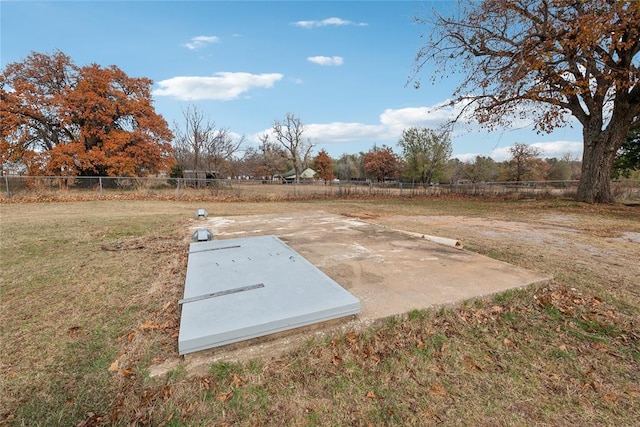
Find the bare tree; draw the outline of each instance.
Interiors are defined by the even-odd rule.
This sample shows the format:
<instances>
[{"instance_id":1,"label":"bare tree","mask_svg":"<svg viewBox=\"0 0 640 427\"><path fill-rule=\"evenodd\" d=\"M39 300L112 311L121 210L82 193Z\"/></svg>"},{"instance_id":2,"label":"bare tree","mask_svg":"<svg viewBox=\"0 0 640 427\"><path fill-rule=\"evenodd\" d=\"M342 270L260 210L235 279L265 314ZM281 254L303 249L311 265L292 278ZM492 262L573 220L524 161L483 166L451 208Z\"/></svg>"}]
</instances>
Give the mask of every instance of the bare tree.
<instances>
[{"instance_id":1,"label":"bare tree","mask_svg":"<svg viewBox=\"0 0 640 427\"><path fill-rule=\"evenodd\" d=\"M231 160L233 156L239 149L245 140L244 136L234 141L233 136L228 128L214 130L212 138L209 141L206 147L206 158L208 170L214 171L219 174L223 171L223 165Z\"/></svg>"},{"instance_id":2,"label":"bare tree","mask_svg":"<svg viewBox=\"0 0 640 427\"><path fill-rule=\"evenodd\" d=\"M207 144L211 134L215 128L214 124L206 120L202 112L194 105L189 105L182 111L184 120L184 127L182 127L176 122L174 122L174 147L178 163L185 168L197 170L201 168L201 159L205 152Z\"/></svg>"},{"instance_id":3,"label":"bare tree","mask_svg":"<svg viewBox=\"0 0 640 427\"><path fill-rule=\"evenodd\" d=\"M286 172L287 154L282 146L275 142L270 142L270 134L266 133L259 137L261 143L260 148L263 160L264 176L270 179L276 174Z\"/></svg>"},{"instance_id":4,"label":"bare tree","mask_svg":"<svg viewBox=\"0 0 640 427\"><path fill-rule=\"evenodd\" d=\"M273 134L277 142L281 144L287 152L288 158L293 164L296 182L299 182L299 178L304 166L308 165L310 153L314 146L310 140L304 140L302 136L305 130L303 125L299 118L295 117L292 113L287 113L285 117L284 121L275 120L273 126Z\"/></svg>"},{"instance_id":5,"label":"bare tree","mask_svg":"<svg viewBox=\"0 0 640 427\"><path fill-rule=\"evenodd\" d=\"M184 128L177 123L174 123L174 147L177 161L184 169L203 170L219 173L223 163L230 160L234 153L236 153L244 141L244 137L234 141L233 136L228 128L216 128L215 122L210 120L196 105L190 105L183 110Z\"/></svg>"},{"instance_id":6,"label":"bare tree","mask_svg":"<svg viewBox=\"0 0 640 427\"><path fill-rule=\"evenodd\" d=\"M532 179L536 161L541 152L537 147L530 146L526 144L518 143L508 149L511 155L511 159L507 164L510 179L520 182L524 180Z\"/></svg>"}]
</instances>

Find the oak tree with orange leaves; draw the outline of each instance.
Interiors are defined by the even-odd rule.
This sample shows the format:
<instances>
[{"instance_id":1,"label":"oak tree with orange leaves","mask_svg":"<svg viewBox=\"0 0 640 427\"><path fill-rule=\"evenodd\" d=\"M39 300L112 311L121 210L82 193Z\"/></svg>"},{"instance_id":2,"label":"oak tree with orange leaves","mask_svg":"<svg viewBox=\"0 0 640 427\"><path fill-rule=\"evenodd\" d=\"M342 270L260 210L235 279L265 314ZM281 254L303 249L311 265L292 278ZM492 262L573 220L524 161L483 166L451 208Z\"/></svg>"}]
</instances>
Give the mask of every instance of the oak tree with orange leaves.
<instances>
[{"instance_id":1,"label":"oak tree with orange leaves","mask_svg":"<svg viewBox=\"0 0 640 427\"><path fill-rule=\"evenodd\" d=\"M325 182L333 180L335 177L333 171L333 167L334 163L333 160L326 151L327 150L321 149L315 157L313 161L314 168L318 171L318 175L320 179L324 180Z\"/></svg>"},{"instance_id":2,"label":"oak tree with orange leaves","mask_svg":"<svg viewBox=\"0 0 640 427\"><path fill-rule=\"evenodd\" d=\"M31 175L80 176L142 176L170 169L173 162L171 142L172 135L165 120L153 108L151 97L152 81L146 78L131 78L116 66L102 67L96 64L80 67L75 65L69 56L58 50L50 55L33 52L23 61L8 64L0 76L0 162L22 163Z\"/></svg>"},{"instance_id":3,"label":"oak tree with orange leaves","mask_svg":"<svg viewBox=\"0 0 640 427\"><path fill-rule=\"evenodd\" d=\"M385 145L378 147L375 145L369 152L365 153L363 160L363 167L366 174L371 175L378 181L381 182L390 179L397 179L399 175L400 161L397 155L393 152L392 148Z\"/></svg>"},{"instance_id":4,"label":"oak tree with orange leaves","mask_svg":"<svg viewBox=\"0 0 640 427\"><path fill-rule=\"evenodd\" d=\"M582 126L583 144L582 172L577 195L578 200L593 203L613 203L610 178L616 153L629 133L640 126L640 2L632 0L494 0L458 2L459 8L450 16L434 13L433 19L417 16L416 21L433 25L433 33L417 55L415 65L416 76L426 67L435 65L444 77L453 70L463 70L464 80L454 94L454 101L463 105L462 111L473 111L476 119L491 128L507 125L517 117L534 119L537 131L547 132L570 123L572 117Z\"/></svg>"}]
</instances>

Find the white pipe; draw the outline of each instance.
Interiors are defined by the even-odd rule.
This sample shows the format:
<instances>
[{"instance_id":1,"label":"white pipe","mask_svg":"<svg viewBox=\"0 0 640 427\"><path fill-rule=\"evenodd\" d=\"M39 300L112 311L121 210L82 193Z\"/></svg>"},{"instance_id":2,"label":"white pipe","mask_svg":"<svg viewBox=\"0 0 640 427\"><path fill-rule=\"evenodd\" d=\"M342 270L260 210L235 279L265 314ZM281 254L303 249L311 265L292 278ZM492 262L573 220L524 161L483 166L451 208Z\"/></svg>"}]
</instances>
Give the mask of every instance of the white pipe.
<instances>
[{"instance_id":1,"label":"white pipe","mask_svg":"<svg viewBox=\"0 0 640 427\"><path fill-rule=\"evenodd\" d=\"M433 242L451 247L458 249L463 249L463 245L459 240L430 235L402 230L395 230L409 235L420 238L428 240Z\"/></svg>"},{"instance_id":2,"label":"white pipe","mask_svg":"<svg viewBox=\"0 0 640 427\"><path fill-rule=\"evenodd\" d=\"M416 237L428 240L433 242L451 247L462 250L463 246L459 240L430 235L408 231L396 229L392 229L392 230ZM366 221L361 220L359 221L387 228L389 227L382 225L374 223L370 223Z\"/></svg>"},{"instance_id":3,"label":"white pipe","mask_svg":"<svg viewBox=\"0 0 640 427\"><path fill-rule=\"evenodd\" d=\"M459 249L463 249L463 247L460 241L459 240L441 237L428 235L422 235L421 237L430 241Z\"/></svg>"}]
</instances>

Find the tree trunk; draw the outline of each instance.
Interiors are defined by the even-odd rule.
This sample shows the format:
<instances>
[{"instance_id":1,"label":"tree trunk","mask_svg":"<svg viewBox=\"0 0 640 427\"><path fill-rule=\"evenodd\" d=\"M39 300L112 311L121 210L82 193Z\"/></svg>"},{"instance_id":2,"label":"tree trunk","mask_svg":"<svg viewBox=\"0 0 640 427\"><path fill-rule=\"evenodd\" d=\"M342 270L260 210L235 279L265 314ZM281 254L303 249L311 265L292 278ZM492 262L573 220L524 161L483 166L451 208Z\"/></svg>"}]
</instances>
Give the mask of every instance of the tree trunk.
<instances>
[{"instance_id":1,"label":"tree trunk","mask_svg":"<svg viewBox=\"0 0 640 427\"><path fill-rule=\"evenodd\" d=\"M596 136L584 132L584 147L581 176L577 192L577 200L589 203L613 203L614 199L611 190L611 175L613 163L619 144L610 141L611 135L607 135L603 132L599 132Z\"/></svg>"},{"instance_id":2,"label":"tree trunk","mask_svg":"<svg viewBox=\"0 0 640 427\"><path fill-rule=\"evenodd\" d=\"M295 176L294 181L295 183L299 183L300 182L300 178L301 168L296 160L294 160L294 170Z\"/></svg>"}]
</instances>

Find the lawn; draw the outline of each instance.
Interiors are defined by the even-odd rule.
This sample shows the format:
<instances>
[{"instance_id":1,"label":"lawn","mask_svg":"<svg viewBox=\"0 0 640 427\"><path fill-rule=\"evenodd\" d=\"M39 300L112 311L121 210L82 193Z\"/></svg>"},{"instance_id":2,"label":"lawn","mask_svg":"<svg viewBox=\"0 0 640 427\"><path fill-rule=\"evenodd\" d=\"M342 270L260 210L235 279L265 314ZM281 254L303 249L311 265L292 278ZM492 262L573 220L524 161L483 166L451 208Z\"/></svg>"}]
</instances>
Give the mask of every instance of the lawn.
<instances>
[{"instance_id":1,"label":"lawn","mask_svg":"<svg viewBox=\"0 0 640 427\"><path fill-rule=\"evenodd\" d=\"M452 197L436 198L360 198L285 202L112 200L0 204L1 298L2 352L0 386L0 422L10 425L456 425L634 425L640 417L640 239L640 208L621 205L599 207L564 200L510 201ZM192 372L179 363L162 376L151 376L152 367L177 358L177 335L188 244L187 226L200 206L216 216L286 212L324 211L395 224L410 231L425 232L423 218L449 218L432 226L433 233L453 233L471 250L555 277L553 284L508 292L454 306L412 311L401 317L385 319L360 331L345 331L310 340L283 353L243 360L211 363L206 372ZM554 227L566 230L570 247L563 241L506 238L499 228L511 223L534 234Z\"/></svg>"}]
</instances>

